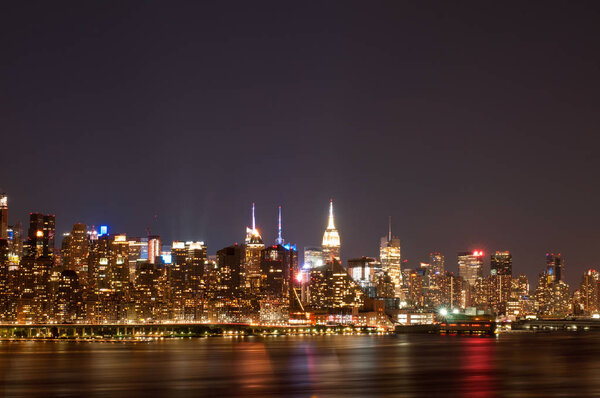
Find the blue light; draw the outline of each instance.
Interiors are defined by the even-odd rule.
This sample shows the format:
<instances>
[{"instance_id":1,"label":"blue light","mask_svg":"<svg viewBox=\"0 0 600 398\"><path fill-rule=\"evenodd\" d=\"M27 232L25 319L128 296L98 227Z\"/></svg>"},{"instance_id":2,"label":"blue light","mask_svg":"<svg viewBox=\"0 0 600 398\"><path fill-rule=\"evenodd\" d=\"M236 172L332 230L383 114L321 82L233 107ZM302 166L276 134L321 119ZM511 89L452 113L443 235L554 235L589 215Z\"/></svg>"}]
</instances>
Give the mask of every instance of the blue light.
<instances>
[{"instance_id":1,"label":"blue light","mask_svg":"<svg viewBox=\"0 0 600 398\"><path fill-rule=\"evenodd\" d=\"M290 250L297 251L296 245L295 244L291 245L289 243L284 245L283 244L283 248L287 250Z\"/></svg>"},{"instance_id":2,"label":"blue light","mask_svg":"<svg viewBox=\"0 0 600 398\"><path fill-rule=\"evenodd\" d=\"M108 226L104 225L100 226L100 231L98 236L102 236L108 234Z\"/></svg>"},{"instance_id":3,"label":"blue light","mask_svg":"<svg viewBox=\"0 0 600 398\"><path fill-rule=\"evenodd\" d=\"M172 255L170 254L162 254L161 256L164 263L165 264L172 264Z\"/></svg>"}]
</instances>

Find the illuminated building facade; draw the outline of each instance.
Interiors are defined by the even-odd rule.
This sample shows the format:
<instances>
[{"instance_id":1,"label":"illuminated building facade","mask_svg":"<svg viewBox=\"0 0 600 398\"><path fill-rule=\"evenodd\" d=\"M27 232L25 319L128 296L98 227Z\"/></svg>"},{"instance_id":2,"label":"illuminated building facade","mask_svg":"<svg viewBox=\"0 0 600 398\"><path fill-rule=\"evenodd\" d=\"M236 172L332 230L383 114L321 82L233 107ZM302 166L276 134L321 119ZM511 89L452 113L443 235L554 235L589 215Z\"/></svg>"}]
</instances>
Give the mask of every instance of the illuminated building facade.
<instances>
[{"instance_id":1,"label":"illuminated building facade","mask_svg":"<svg viewBox=\"0 0 600 398\"><path fill-rule=\"evenodd\" d=\"M323 249L320 247L313 246L311 247L304 247L304 261L303 268L308 269L320 267L324 265L323 256Z\"/></svg>"},{"instance_id":2,"label":"illuminated building facade","mask_svg":"<svg viewBox=\"0 0 600 398\"><path fill-rule=\"evenodd\" d=\"M8 239L8 208L7 197L5 193L0 193L0 239Z\"/></svg>"},{"instance_id":3,"label":"illuminated building facade","mask_svg":"<svg viewBox=\"0 0 600 398\"><path fill-rule=\"evenodd\" d=\"M471 285L475 285L476 280L483 276L483 264L484 252L476 250L472 252L462 252L458 253L458 261L459 275L463 278L465 282Z\"/></svg>"},{"instance_id":4,"label":"illuminated building facade","mask_svg":"<svg viewBox=\"0 0 600 398\"><path fill-rule=\"evenodd\" d=\"M72 232L63 238L62 256L63 268L74 271L79 275L84 272L88 272L89 243L89 237L86 224L81 223L77 223L73 225Z\"/></svg>"},{"instance_id":5,"label":"illuminated building facade","mask_svg":"<svg viewBox=\"0 0 600 398\"><path fill-rule=\"evenodd\" d=\"M432 275L439 275L444 273L445 269L445 258L441 253L437 252L432 252L434 253L430 253L430 259L431 271Z\"/></svg>"},{"instance_id":6,"label":"illuminated building facade","mask_svg":"<svg viewBox=\"0 0 600 398\"><path fill-rule=\"evenodd\" d=\"M260 264L262 251L265 247L261 235L256 227L255 218L255 205L253 202L252 207L252 228L246 228L246 235L244 247L244 254L245 254L243 271L244 283L245 287L249 293L256 294L260 292L261 272Z\"/></svg>"},{"instance_id":7,"label":"illuminated building facade","mask_svg":"<svg viewBox=\"0 0 600 398\"><path fill-rule=\"evenodd\" d=\"M354 281L343 267L336 259L326 263L323 267L312 269L310 273L311 280L310 305L314 308L325 309L358 308L362 306L364 298L364 294L359 285Z\"/></svg>"},{"instance_id":8,"label":"illuminated building facade","mask_svg":"<svg viewBox=\"0 0 600 398\"><path fill-rule=\"evenodd\" d=\"M340 236L335 226L334 220L333 205L333 201L331 198L329 208L328 224L323 236L322 244L323 252L323 262L329 262L333 260L340 262L341 244L340 240Z\"/></svg>"},{"instance_id":9,"label":"illuminated building facade","mask_svg":"<svg viewBox=\"0 0 600 398\"><path fill-rule=\"evenodd\" d=\"M149 235L148 238L148 263L155 264L158 260L159 262L162 254L162 246L160 236L156 235Z\"/></svg>"},{"instance_id":10,"label":"illuminated building facade","mask_svg":"<svg viewBox=\"0 0 600 398\"><path fill-rule=\"evenodd\" d=\"M509 251L497 251L490 255L490 275L512 276L512 256Z\"/></svg>"},{"instance_id":11,"label":"illuminated building facade","mask_svg":"<svg viewBox=\"0 0 600 398\"><path fill-rule=\"evenodd\" d=\"M556 282L564 280L564 259L560 253L556 254L552 253L546 253L546 274L549 282Z\"/></svg>"},{"instance_id":12,"label":"illuminated building facade","mask_svg":"<svg viewBox=\"0 0 600 398\"><path fill-rule=\"evenodd\" d=\"M360 258L350 259L349 258L347 271L354 281L360 286L367 296L373 298L377 297L377 288L378 280L383 271L380 263L376 259L364 256Z\"/></svg>"},{"instance_id":13,"label":"illuminated building facade","mask_svg":"<svg viewBox=\"0 0 600 398\"><path fill-rule=\"evenodd\" d=\"M401 248L400 239L392 236L391 221L391 216L389 222L388 234L386 237L382 237L380 241L380 260L383 271L387 273L391 279L391 280L394 285L395 293L395 297L402 298L402 288L403 280L402 275L401 252Z\"/></svg>"}]
</instances>

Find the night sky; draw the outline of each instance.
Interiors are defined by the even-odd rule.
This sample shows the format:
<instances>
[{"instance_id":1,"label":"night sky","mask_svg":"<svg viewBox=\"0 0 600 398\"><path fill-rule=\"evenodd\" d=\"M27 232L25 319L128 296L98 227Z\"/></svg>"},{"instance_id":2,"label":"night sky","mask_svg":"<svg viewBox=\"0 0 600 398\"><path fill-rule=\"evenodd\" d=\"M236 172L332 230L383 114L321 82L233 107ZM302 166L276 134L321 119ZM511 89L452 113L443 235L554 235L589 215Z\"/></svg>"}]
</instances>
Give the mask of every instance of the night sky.
<instances>
[{"instance_id":1,"label":"night sky","mask_svg":"<svg viewBox=\"0 0 600 398\"><path fill-rule=\"evenodd\" d=\"M277 205L283 205L284 238L302 247L321 244L329 198L333 198L344 259L362 255L378 256L379 238L386 234L388 215L392 215L394 232L403 242L403 255L412 267L436 249L446 255L448 269L456 270L456 251L476 249L513 251L513 271L533 277L543 269L545 251L563 252L568 283L578 283L584 269L600 265L599 111L600 107L600 3L596 2L363 2L124 2L5 2L0 9L0 117L1 123L0 188L9 195L9 223L27 222L29 211L56 213L58 235L69 230L74 222L109 225L112 231L143 237L147 226L166 240L206 240L210 252L243 239L252 201L256 201L257 223L267 244L276 238Z\"/></svg>"}]
</instances>

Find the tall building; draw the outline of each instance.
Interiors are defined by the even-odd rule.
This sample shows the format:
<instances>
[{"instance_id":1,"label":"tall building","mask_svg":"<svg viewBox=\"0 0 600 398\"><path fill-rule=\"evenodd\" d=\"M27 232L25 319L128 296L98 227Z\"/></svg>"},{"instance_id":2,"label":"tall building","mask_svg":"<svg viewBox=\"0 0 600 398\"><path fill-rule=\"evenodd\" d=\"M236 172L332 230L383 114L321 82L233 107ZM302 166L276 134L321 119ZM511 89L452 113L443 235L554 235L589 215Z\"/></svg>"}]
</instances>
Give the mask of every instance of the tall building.
<instances>
[{"instance_id":1,"label":"tall building","mask_svg":"<svg viewBox=\"0 0 600 398\"><path fill-rule=\"evenodd\" d=\"M297 252L295 246L285 245L273 245L262 250L261 255L261 269L263 281L261 283L261 295L267 298L280 300L287 306L293 298L293 292L291 284L295 275L298 270L298 261Z\"/></svg>"},{"instance_id":2,"label":"tall building","mask_svg":"<svg viewBox=\"0 0 600 398\"><path fill-rule=\"evenodd\" d=\"M149 246L148 242L148 238L136 237L128 237L129 249L129 254L128 256L130 279L132 282L136 280L137 276L136 272L141 264L148 261L148 250ZM144 271L144 275L152 274L147 267Z\"/></svg>"},{"instance_id":3,"label":"tall building","mask_svg":"<svg viewBox=\"0 0 600 398\"><path fill-rule=\"evenodd\" d=\"M430 253L430 258L431 274L434 275L440 275L444 273L445 269L445 259L443 255L441 253L437 252L432 252L434 253Z\"/></svg>"},{"instance_id":4,"label":"tall building","mask_svg":"<svg viewBox=\"0 0 600 398\"><path fill-rule=\"evenodd\" d=\"M509 251L497 251L490 255L490 271L491 275L512 276L512 256Z\"/></svg>"},{"instance_id":5,"label":"tall building","mask_svg":"<svg viewBox=\"0 0 600 398\"><path fill-rule=\"evenodd\" d=\"M8 227L8 212L7 197L5 193L0 193L0 239L7 239L8 237L7 233Z\"/></svg>"},{"instance_id":6,"label":"tall building","mask_svg":"<svg viewBox=\"0 0 600 398\"><path fill-rule=\"evenodd\" d=\"M160 236L154 235L150 235L152 236L148 236L148 262L151 264L155 264L158 257L160 263L160 259L162 252L162 248Z\"/></svg>"},{"instance_id":7,"label":"tall building","mask_svg":"<svg viewBox=\"0 0 600 398\"><path fill-rule=\"evenodd\" d=\"M252 228L246 228L246 236L244 248L245 255L244 266L244 279L245 286L251 293L257 293L260 289L261 273L260 262L262 250L265 248L261 235L256 227L255 218L255 204L252 202Z\"/></svg>"},{"instance_id":8,"label":"tall building","mask_svg":"<svg viewBox=\"0 0 600 398\"><path fill-rule=\"evenodd\" d=\"M556 254L552 253L546 253L546 273L549 282L555 282L564 281L564 259L560 253Z\"/></svg>"},{"instance_id":9,"label":"tall building","mask_svg":"<svg viewBox=\"0 0 600 398\"><path fill-rule=\"evenodd\" d=\"M400 238L392 236L391 217L389 218L388 233L387 237L382 237L380 241L380 259L383 271L389 275L394 286L395 296L399 298L402 296L402 278L401 255L401 249Z\"/></svg>"},{"instance_id":10,"label":"tall building","mask_svg":"<svg viewBox=\"0 0 600 398\"><path fill-rule=\"evenodd\" d=\"M244 286L243 276L244 248L236 244L231 246L218 250L216 254L217 258L217 265L219 272L220 280L218 288L220 291L220 296L229 297L233 297L238 296L240 291Z\"/></svg>"},{"instance_id":11,"label":"tall building","mask_svg":"<svg viewBox=\"0 0 600 398\"><path fill-rule=\"evenodd\" d=\"M49 257L54 257L55 235L55 216L38 213L31 213L28 234L28 238L24 246L24 255L38 257L42 256Z\"/></svg>"},{"instance_id":12,"label":"tall building","mask_svg":"<svg viewBox=\"0 0 600 398\"><path fill-rule=\"evenodd\" d=\"M314 247L304 247L304 260L303 269L309 269L324 266L323 255L323 251L322 247L312 246Z\"/></svg>"},{"instance_id":13,"label":"tall building","mask_svg":"<svg viewBox=\"0 0 600 398\"><path fill-rule=\"evenodd\" d=\"M382 271L381 264L373 258L363 256L362 258L348 259L348 265L347 269L349 274L356 283L359 284L368 297L375 298L377 295L377 287Z\"/></svg>"},{"instance_id":14,"label":"tall building","mask_svg":"<svg viewBox=\"0 0 600 398\"><path fill-rule=\"evenodd\" d=\"M465 282L473 286L479 277L482 277L483 273L483 261L484 255L483 251L476 251L470 252L458 252L458 260L459 276L463 278Z\"/></svg>"},{"instance_id":15,"label":"tall building","mask_svg":"<svg viewBox=\"0 0 600 398\"><path fill-rule=\"evenodd\" d=\"M77 223L73 225L71 233L63 239L63 248L62 252L63 258L63 267L68 270L73 270L80 276L81 272L88 272L89 236L87 232L87 226L82 223Z\"/></svg>"},{"instance_id":16,"label":"tall building","mask_svg":"<svg viewBox=\"0 0 600 398\"><path fill-rule=\"evenodd\" d=\"M326 262L332 261L334 259L340 262L340 237L334 223L333 206L333 199L330 200L329 212L328 225L324 233L323 238L322 244L323 250L323 260Z\"/></svg>"}]
</instances>

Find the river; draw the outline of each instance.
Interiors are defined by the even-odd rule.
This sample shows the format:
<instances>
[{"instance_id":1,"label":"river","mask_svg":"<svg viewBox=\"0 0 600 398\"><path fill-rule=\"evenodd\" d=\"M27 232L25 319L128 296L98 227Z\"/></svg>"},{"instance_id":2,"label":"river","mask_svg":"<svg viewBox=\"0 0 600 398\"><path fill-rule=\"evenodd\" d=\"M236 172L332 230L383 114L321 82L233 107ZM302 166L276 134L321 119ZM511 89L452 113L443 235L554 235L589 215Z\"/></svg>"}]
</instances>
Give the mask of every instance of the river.
<instances>
[{"instance_id":1,"label":"river","mask_svg":"<svg viewBox=\"0 0 600 398\"><path fill-rule=\"evenodd\" d=\"M426 397L443 396L478 397L496 397L600 396L600 334L505 334L495 337L472 337L429 335L391 335L243 337L228 338L218 337L166 340L155 342L76 342L70 341L48 342L0 342L0 393L7 397L155 397L164 396L183 397L270 396L312 397L349 396L358 397L384 396Z\"/></svg>"}]
</instances>

